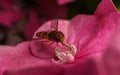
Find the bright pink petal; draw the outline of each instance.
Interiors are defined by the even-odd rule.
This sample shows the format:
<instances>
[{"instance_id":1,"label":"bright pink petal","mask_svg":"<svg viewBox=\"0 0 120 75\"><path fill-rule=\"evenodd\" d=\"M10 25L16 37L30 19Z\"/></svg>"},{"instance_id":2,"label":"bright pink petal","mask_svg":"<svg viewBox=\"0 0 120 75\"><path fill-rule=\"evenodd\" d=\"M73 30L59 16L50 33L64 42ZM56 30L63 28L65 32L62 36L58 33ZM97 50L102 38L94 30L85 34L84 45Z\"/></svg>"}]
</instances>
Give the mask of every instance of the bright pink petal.
<instances>
[{"instance_id":1,"label":"bright pink petal","mask_svg":"<svg viewBox=\"0 0 120 75\"><path fill-rule=\"evenodd\" d=\"M95 61L92 59L86 59L82 61L86 61L84 62L79 63L81 62L79 62L75 64L71 64L64 66L66 65L61 65L53 64L51 60L51 58L46 58L46 59L34 57L30 52L30 42L24 42L20 44L19 44L15 47L16 46L11 47L13 46L0 46L0 75L34 75L32 74L38 75L42 74L43 75L48 75L50 74L55 75L59 74L57 75L72 75L74 73L77 75L82 74L87 75L89 73L91 75L97 74L96 67ZM88 70L89 67L92 70ZM86 72L87 70L87 74Z\"/></svg>"},{"instance_id":2,"label":"bright pink petal","mask_svg":"<svg viewBox=\"0 0 120 75\"><path fill-rule=\"evenodd\" d=\"M105 51L104 55L102 59L102 64L104 64L100 66L105 66L101 69L104 69L106 71L106 75L115 75L113 74L119 75L120 73L119 69L120 71L120 50L112 47L108 48L107 47L106 53Z\"/></svg>"},{"instance_id":3,"label":"bright pink petal","mask_svg":"<svg viewBox=\"0 0 120 75\"><path fill-rule=\"evenodd\" d=\"M77 58L84 57L84 59L80 58L82 59L78 61L68 65L56 65L52 63L51 58L54 57L54 50L55 44L51 45L50 46L49 42L45 42L38 40L34 40L30 42L24 42L14 47L6 47L0 46L0 74L3 75L34 75L32 74L38 75L42 74L43 75L50 75L48 74L57 75L74 75L72 74L79 75L81 74L86 75L99 75L98 72L100 72L102 69L103 68L98 69L98 65L102 66L106 67L108 69L108 73L110 70L112 75L113 71L113 68L114 70L115 68L114 73L118 74L119 67L116 67L119 65L119 61L117 57L120 57L119 55L119 51L114 51L114 49L118 47L114 46L115 44L117 45L120 43L116 41L112 43L115 43L110 45L114 47L112 47L110 53L106 53L107 56L103 57L104 63L106 66L103 65L103 64L96 64L95 60L92 57L92 60L90 54L91 54L95 53L94 57L98 54L95 52L104 52L104 50L108 47L111 42L111 39L117 25L119 25L119 16L117 14L119 13L110 13L106 15L106 11L105 13L101 12L100 15L102 15L102 19L99 19L99 18L95 16L85 15L79 15L69 21L63 20L59 20L59 22L58 26L59 30L63 32L65 35L68 42L74 44L77 48L78 52L76 56ZM34 38L36 38L35 34L40 31L45 31L51 30L50 25L51 20L48 22L47 22L38 29L35 33L33 37ZM46 57L50 57L50 58L38 58L33 56L31 52L32 52L38 55L37 56L41 57L42 56ZM118 27L118 32L116 32L116 34L115 38L113 37L115 39L120 36L118 35L119 31L119 26ZM88 56L88 54L90 59L87 59L83 56ZM106 74L102 74L100 75L104 75ZM103 0L106 1L108 0ZM97 15L98 16L98 12Z\"/></svg>"},{"instance_id":4,"label":"bright pink petal","mask_svg":"<svg viewBox=\"0 0 120 75\"><path fill-rule=\"evenodd\" d=\"M98 6L94 14L99 17L102 17L109 14L110 13L114 12L118 12L117 8L115 6L112 1L113 0L102 0Z\"/></svg>"},{"instance_id":5,"label":"bright pink petal","mask_svg":"<svg viewBox=\"0 0 120 75\"><path fill-rule=\"evenodd\" d=\"M34 72L32 73L36 73L36 72L35 70L39 68L41 68L42 69L39 69L41 72L50 68L50 66L55 65L53 64L52 63L51 59L42 59L35 57L30 53L30 48L31 50L30 46L30 42L24 42L20 44L19 44L15 47L0 46L0 71L2 70L2 72L0 72L0 73L4 72L2 73L4 74L5 71L5 75L10 74L11 74L15 75L17 71L18 73L24 73L21 75L25 75L26 71L28 74L29 70L33 70ZM58 72L59 72L59 68L55 71ZM40 67L44 67L46 69L43 69ZM47 75L49 74L47 73L42 73ZM22 72L22 70L24 71L25 69L25 72ZM54 73L53 71L52 73ZM37 72L38 74L38 71ZM2 74L0 74L1 75L2 75Z\"/></svg>"},{"instance_id":6,"label":"bright pink petal","mask_svg":"<svg viewBox=\"0 0 120 75\"><path fill-rule=\"evenodd\" d=\"M65 37L69 43L74 44L75 44L75 47L76 45L78 51L76 57L78 58L90 55L95 53L95 54L99 52L104 52L104 51L109 44L111 40L112 36L113 33L116 27L116 22L114 17L115 15L113 14L108 16L107 16L102 19L98 19L97 17L88 15L79 15L72 19L71 21L59 20L58 29L64 33L65 35ZM36 37L36 33L42 31L47 31L51 30L50 25L52 23L48 22L46 23L39 28L35 33L33 37L34 38L38 38L40 37ZM35 47L34 42L33 46L34 45L33 47ZM38 44L37 41L36 44ZM36 48L34 48L34 49L38 49ZM55 47L54 45L53 48ZM39 46L38 48L39 49Z\"/></svg>"},{"instance_id":7,"label":"bright pink petal","mask_svg":"<svg viewBox=\"0 0 120 75\"><path fill-rule=\"evenodd\" d=\"M70 24L72 24L69 31L72 32L71 35L71 39L72 37L72 34L75 34L73 35L77 38L73 39L72 40L72 42L76 45L78 50L78 54L75 56L79 58L87 55L87 56L94 53L99 52L103 52L101 51L105 50L106 47L108 47L110 41L113 33L116 27L116 23L114 18L111 17L113 16L109 16L102 18L104 19L98 19L94 16L80 15L78 16L77 16L74 18L72 20ZM72 31L73 30L75 31Z\"/></svg>"},{"instance_id":8,"label":"bright pink petal","mask_svg":"<svg viewBox=\"0 0 120 75\"><path fill-rule=\"evenodd\" d=\"M115 21L117 27L114 33L111 41L109 47L108 47L103 55L102 61L101 59L103 65L101 65L102 67L102 69L104 69L106 74L104 75L115 75L113 74L119 75L120 73L119 68L120 70L120 33L119 35L120 31L120 20L119 22L120 18L120 14L118 13L114 13L114 17L112 17ZM113 15L112 13L111 15Z\"/></svg>"},{"instance_id":9,"label":"bright pink petal","mask_svg":"<svg viewBox=\"0 0 120 75\"><path fill-rule=\"evenodd\" d=\"M112 37L112 39L109 46L106 50L103 56L102 61L104 65L103 69L105 70L107 75L111 75L109 74L114 75L114 74L119 75L120 73L119 71L120 67L120 58L119 60L120 56L120 38L119 40L120 36L120 33L119 35L120 31L120 21L119 23L120 18L120 14L119 13L115 13L110 15L114 17L110 17L115 20L115 23L117 27Z\"/></svg>"},{"instance_id":10,"label":"bright pink petal","mask_svg":"<svg viewBox=\"0 0 120 75\"><path fill-rule=\"evenodd\" d=\"M30 45L30 42L26 42L22 43L11 49L12 48L7 48L1 49L0 55L1 55L0 59L1 58L0 62L1 60L0 65L0 66L6 68L6 69L19 68L17 69L25 67L23 68L27 67L26 68L30 66L30 65L33 66L34 64L34 66L40 63L42 64L46 64L46 60L45 59L43 60L36 58L35 57L31 55L30 50L29 52L30 48L29 49Z\"/></svg>"},{"instance_id":11,"label":"bright pink petal","mask_svg":"<svg viewBox=\"0 0 120 75\"><path fill-rule=\"evenodd\" d=\"M110 48L114 48L118 50L120 50L120 45L119 47L120 43L120 33L119 35L120 31L120 14L118 13L114 13L114 17L112 17L115 21L117 27L112 38L111 45L110 43Z\"/></svg>"},{"instance_id":12,"label":"bright pink petal","mask_svg":"<svg viewBox=\"0 0 120 75\"><path fill-rule=\"evenodd\" d=\"M59 5L63 5L67 3L73 2L75 0L57 0L57 1Z\"/></svg>"}]
</instances>

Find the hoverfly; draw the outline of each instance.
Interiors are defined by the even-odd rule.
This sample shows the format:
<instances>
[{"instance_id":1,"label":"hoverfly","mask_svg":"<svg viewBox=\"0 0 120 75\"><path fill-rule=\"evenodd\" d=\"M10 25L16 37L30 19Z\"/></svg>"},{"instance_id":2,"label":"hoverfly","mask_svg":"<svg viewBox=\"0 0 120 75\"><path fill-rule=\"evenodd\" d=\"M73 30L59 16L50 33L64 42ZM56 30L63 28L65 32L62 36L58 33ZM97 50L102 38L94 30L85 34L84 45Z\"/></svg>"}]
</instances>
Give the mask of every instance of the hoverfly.
<instances>
[{"instance_id":1,"label":"hoverfly","mask_svg":"<svg viewBox=\"0 0 120 75\"><path fill-rule=\"evenodd\" d=\"M44 39L55 42L57 43L57 47L55 49L55 53L56 57L60 60L57 61L53 59L55 58L52 58L53 63L54 61L60 63L68 63L70 62L69 61L65 61L67 60L69 59L70 61L71 62L72 61L74 61L74 57L76 53L76 49L70 44L66 41L65 36L63 33L64 32L58 31L58 19L53 19L55 20L52 20L50 25L51 29L52 29L54 30L42 31L38 32L34 35L39 38L36 40L43 39ZM63 50L63 47L59 47L58 44L59 43L60 43L65 47ZM32 55L39 57L39 54L38 56L36 55L31 51ZM72 56L72 59L70 59L69 58L71 58ZM38 53L38 52L39 51L35 52Z\"/></svg>"},{"instance_id":2,"label":"hoverfly","mask_svg":"<svg viewBox=\"0 0 120 75\"><path fill-rule=\"evenodd\" d=\"M55 30L44 31L38 32L37 31L36 36L39 37L41 39L46 39L57 43L57 46L59 42L63 45L64 45L64 41L63 43L65 36L63 33L64 32L58 31L58 19L54 19L56 20L51 21L51 28Z\"/></svg>"}]
</instances>

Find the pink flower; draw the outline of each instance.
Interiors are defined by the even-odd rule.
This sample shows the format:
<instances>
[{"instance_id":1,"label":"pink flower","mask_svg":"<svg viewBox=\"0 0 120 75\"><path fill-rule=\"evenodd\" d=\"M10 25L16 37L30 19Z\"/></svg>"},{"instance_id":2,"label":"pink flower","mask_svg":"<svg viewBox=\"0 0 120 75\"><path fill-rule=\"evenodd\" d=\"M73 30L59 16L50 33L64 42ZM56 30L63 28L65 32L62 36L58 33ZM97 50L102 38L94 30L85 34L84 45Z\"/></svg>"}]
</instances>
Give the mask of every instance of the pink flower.
<instances>
[{"instance_id":1,"label":"pink flower","mask_svg":"<svg viewBox=\"0 0 120 75\"><path fill-rule=\"evenodd\" d=\"M25 13L18 11L0 11L0 17L1 15L0 19L0 23L9 28L11 28L13 25L13 23L21 19L24 15L23 14Z\"/></svg>"},{"instance_id":2,"label":"pink flower","mask_svg":"<svg viewBox=\"0 0 120 75\"><path fill-rule=\"evenodd\" d=\"M75 1L73 0L57 0L58 4L61 5L71 2Z\"/></svg>"},{"instance_id":3,"label":"pink flower","mask_svg":"<svg viewBox=\"0 0 120 75\"><path fill-rule=\"evenodd\" d=\"M24 12L20 10L20 9L19 5L18 5L16 0L0 0L0 8L1 6L0 14L1 18L0 16L0 24L4 25L6 27L11 28L13 26L13 22L14 23L22 18L23 18L24 14Z\"/></svg>"},{"instance_id":4,"label":"pink flower","mask_svg":"<svg viewBox=\"0 0 120 75\"><path fill-rule=\"evenodd\" d=\"M7 10L10 9L14 9L17 5L17 4L16 0L0 0L0 4L2 8L6 10L7 8Z\"/></svg>"},{"instance_id":5,"label":"pink flower","mask_svg":"<svg viewBox=\"0 0 120 75\"><path fill-rule=\"evenodd\" d=\"M58 30L62 31L64 33L65 37L69 44L74 44L77 48L77 53L75 56L75 60L73 63L69 64L61 64L63 65L53 63L50 59L54 57L54 52L56 45L57 44L51 44L50 46L50 42L44 42L41 40L35 40L21 43L16 46L10 47L12 46L1 46L0 57L0 74L3 75L34 75L32 74L38 75L42 74L43 75L50 75L48 74L55 75L103 75L110 75L109 72L111 71L111 74L114 75L115 72L118 75L120 74L117 70L119 71L118 62L116 66L113 64L117 62L108 63L111 62L112 54L113 52L113 56L117 54L117 56L112 59L112 60L117 57L119 57L119 37L119 22L120 16L114 5L111 0L102 0L98 6L97 10L96 10L94 15L77 15L77 16L70 20L59 20ZM35 34L40 31L46 31L51 29L50 26L50 22L52 21L48 21L39 28L35 33L33 37L34 38L36 38ZM106 52L107 56L102 56L103 52L104 53ZM111 67L115 68L116 70L112 71ZM32 53L34 53L36 57L32 56ZM105 62L106 58L111 58L106 61ZM103 8L107 8L105 12ZM107 68L110 66L110 68L111 69ZM116 27L118 27L117 29L116 31ZM113 34L115 35L113 38ZM115 48L115 52L113 51ZM107 65L105 64L110 63ZM111 66L109 65L112 64L112 66ZM117 41L115 40L118 39ZM116 58L115 61L117 60Z\"/></svg>"}]
</instances>

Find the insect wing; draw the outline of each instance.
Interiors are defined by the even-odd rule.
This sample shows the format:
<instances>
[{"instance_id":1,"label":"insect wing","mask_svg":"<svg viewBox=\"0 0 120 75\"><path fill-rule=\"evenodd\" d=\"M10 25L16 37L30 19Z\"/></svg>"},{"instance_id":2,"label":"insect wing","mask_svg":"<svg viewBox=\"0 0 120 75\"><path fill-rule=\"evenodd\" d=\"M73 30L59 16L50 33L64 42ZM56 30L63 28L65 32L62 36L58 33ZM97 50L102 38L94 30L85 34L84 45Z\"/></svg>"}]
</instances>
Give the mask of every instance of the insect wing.
<instances>
[{"instance_id":1,"label":"insect wing","mask_svg":"<svg viewBox=\"0 0 120 75\"><path fill-rule=\"evenodd\" d=\"M58 19L55 19L51 21L51 28L56 30L57 32L58 28Z\"/></svg>"}]
</instances>

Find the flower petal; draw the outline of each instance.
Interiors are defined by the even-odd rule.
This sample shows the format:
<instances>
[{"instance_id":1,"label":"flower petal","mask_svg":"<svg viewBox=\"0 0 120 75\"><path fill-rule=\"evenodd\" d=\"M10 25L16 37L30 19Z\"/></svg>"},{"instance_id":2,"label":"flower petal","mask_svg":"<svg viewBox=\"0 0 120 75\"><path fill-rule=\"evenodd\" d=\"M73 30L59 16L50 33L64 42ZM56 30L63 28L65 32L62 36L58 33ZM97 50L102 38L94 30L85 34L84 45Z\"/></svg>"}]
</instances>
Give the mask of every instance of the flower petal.
<instances>
[{"instance_id":1,"label":"flower petal","mask_svg":"<svg viewBox=\"0 0 120 75\"><path fill-rule=\"evenodd\" d=\"M97 23L97 18L91 15L78 15L74 17L70 22L70 24L68 28L68 32L69 36L68 34L69 38L68 39L70 43L75 43L77 46L77 41L79 41L80 44L80 41L79 40L81 40L81 43L86 41L88 37L90 34L91 32L92 34L92 31ZM84 37L84 39L81 38Z\"/></svg>"},{"instance_id":2,"label":"flower petal","mask_svg":"<svg viewBox=\"0 0 120 75\"><path fill-rule=\"evenodd\" d=\"M110 17L112 16L107 16L102 19L98 19L94 16L84 15L78 15L80 16L75 16L77 17L73 18L70 24L72 24L69 30L71 32L72 32L71 35L71 37L73 33L75 37L75 39L71 41L71 40L69 41L75 44L77 46L78 52L76 56L78 58L85 56L87 56L94 53L99 52L100 52L104 51L107 46L108 48L108 45L111 39L113 33L116 27L116 23L114 19L115 18ZM72 28L72 30L70 29ZM75 31L71 31L73 30Z\"/></svg>"},{"instance_id":3,"label":"flower petal","mask_svg":"<svg viewBox=\"0 0 120 75\"><path fill-rule=\"evenodd\" d=\"M67 3L73 2L75 0L57 0L57 1L59 5L63 5Z\"/></svg>"},{"instance_id":4,"label":"flower petal","mask_svg":"<svg viewBox=\"0 0 120 75\"><path fill-rule=\"evenodd\" d=\"M41 22L38 18L36 14L38 14L33 11L30 11L30 15L29 20L25 28L24 33L25 37L27 40L31 40L32 37L36 29L38 29L38 27L40 27L43 22Z\"/></svg>"},{"instance_id":5,"label":"flower petal","mask_svg":"<svg viewBox=\"0 0 120 75\"><path fill-rule=\"evenodd\" d=\"M15 47L16 46L11 47L13 46L0 46L1 50L0 48L0 70L4 71L9 69L10 72L10 70L14 70L18 71L18 70L27 68L36 67L36 69L38 65L42 67L42 66L49 65L53 65L50 63L52 63L51 59L40 59L39 57L39 59L33 56L32 55L30 52L30 42L24 42L20 44L19 44ZM16 72L14 71L13 71L11 72Z\"/></svg>"},{"instance_id":6,"label":"flower petal","mask_svg":"<svg viewBox=\"0 0 120 75\"><path fill-rule=\"evenodd\" d=\"M16 4L16 0L1 0L0 3L0 4L2 7L2 8L6 9L10 9L14 7Z\"/></svg>"},{"instance_id":7,"label":"flower petal","mask_svg":"<svg viewBox=\"0 0 120 75\"><path fill-rule=\"evenodd\" d=\"M81 61L75 64L63 65L58 65L51 63L51 60L49 59L43 59L39 58L39 59L35 57L32 56L29 51L30 49L30 42L24 42L20 44L19 43L16 47L14 46L0 46L0 75L28 75L34 75L32 74L38 75L42 74L45 75L49 75L51 73L53 75L65 75L63 74L68 75L73 75L74 73L77 74L83 74L87 75L88 73L91 75L97 74L97 71L95 71L96 69L96 65L94 60L90 58L91 59L89 59L82 60L86 62L81 62ZM92 69L88 71L88 68L92 68ZM87 70L87 74L86 73Z\"/></svg>"},{"instance_id":8,"label":"flower petal","mask_svg":"<svg viewBox=\"0 0 120 75\"><path fill-rule=\"evenodd\" d=\"M120 70L120 49L114 48L115 47L111 47L107 48L107 49L102 58L102 61L104 65L103 69L105 70L107 74L105 75L115 75L113 74L119 75L120 73L119 68ZM102 64L102 66L103 66L103 65Z\"/></svg>"},{"instance_id":9,"label":"flower petal","mask_svg":"<svg viewBox=\"0 0 120 75\"><path fill-rule=\"evenodd\" d=\"M110 16L115 15L112 17L115 21L116 25L117 26L113 36L112 39L110 46L110 48L114 48L118 50L120 50L120 45L119 47L120 43L120 33L119 35L120 31L120 13L115 13Z\"/></svg>"},{"instance_id":10,"label":"flower petal","mask_svg":"<svg viewBox=\"0 0 120 75\"><path fill-rule=\"evenodd\" d=\"M62 75L64 72L64 68L60 67L62 66L52 65L54 64L51 64L47 65L43 65L39 66L39 65L34 67L21 69L8 70L4 72L4 75L35 75L33 74L38 75L51 75L49 74L56 75Z\"/></svg>"},{"instance_id":11,"label":"flower petal","mask_svg":"<svg viewBox=\"0 0 120 75\"><path fill-rule=\"evenodd\" d=\"M20 17L23 17L23 13L22 13L19 11L0 11L0 17L1 15L0 19L0 23L6 26L7 27L12 27L13 24L12 23L22 18Z\"/></svg>"},{"instance_id":12,"label":"flower petal","mask_svg":"<svg viewBox=\"0 0 120 75\"><path fill-rule=\"evenodd\" d=\"M118 12L117 8L115 6L112 1L113 0L102 0L98 6L94 14L99 17L101 17L109 14L110 13L114 12Z\"/></svg>"},{"instance_id":13,"label":"flower petal","mask_svg":"<svg viewBox=\"0 0 120 75\"><path fill-rule=\"evenodd\" d=\"M93 60L95 59L90 59L92 58L88 59L83 59L82 61L78 62L73 65L72 66L72 67L67 66L65 70L65 74L63 75L99 75L97 71L97 69L98 69L95 61Z\"/></svg>"},{"instance_id":14,"label":"flower petal","mask_svg":"<svg viewBox=\"0 0 120 75\"><path fill-rule=\"evenodd\" d=\"M30 47L31 45L31 51L32 55L38 58L42 58L47 59L45 58L49 59L48 58L50 59L54 57L55 56L54 51L55 50L54 47L52 47L49 43L42 41L37 41L39 40L35 41L37 40L33 41L32 40Z\"/></svg>"}]
</instances>

